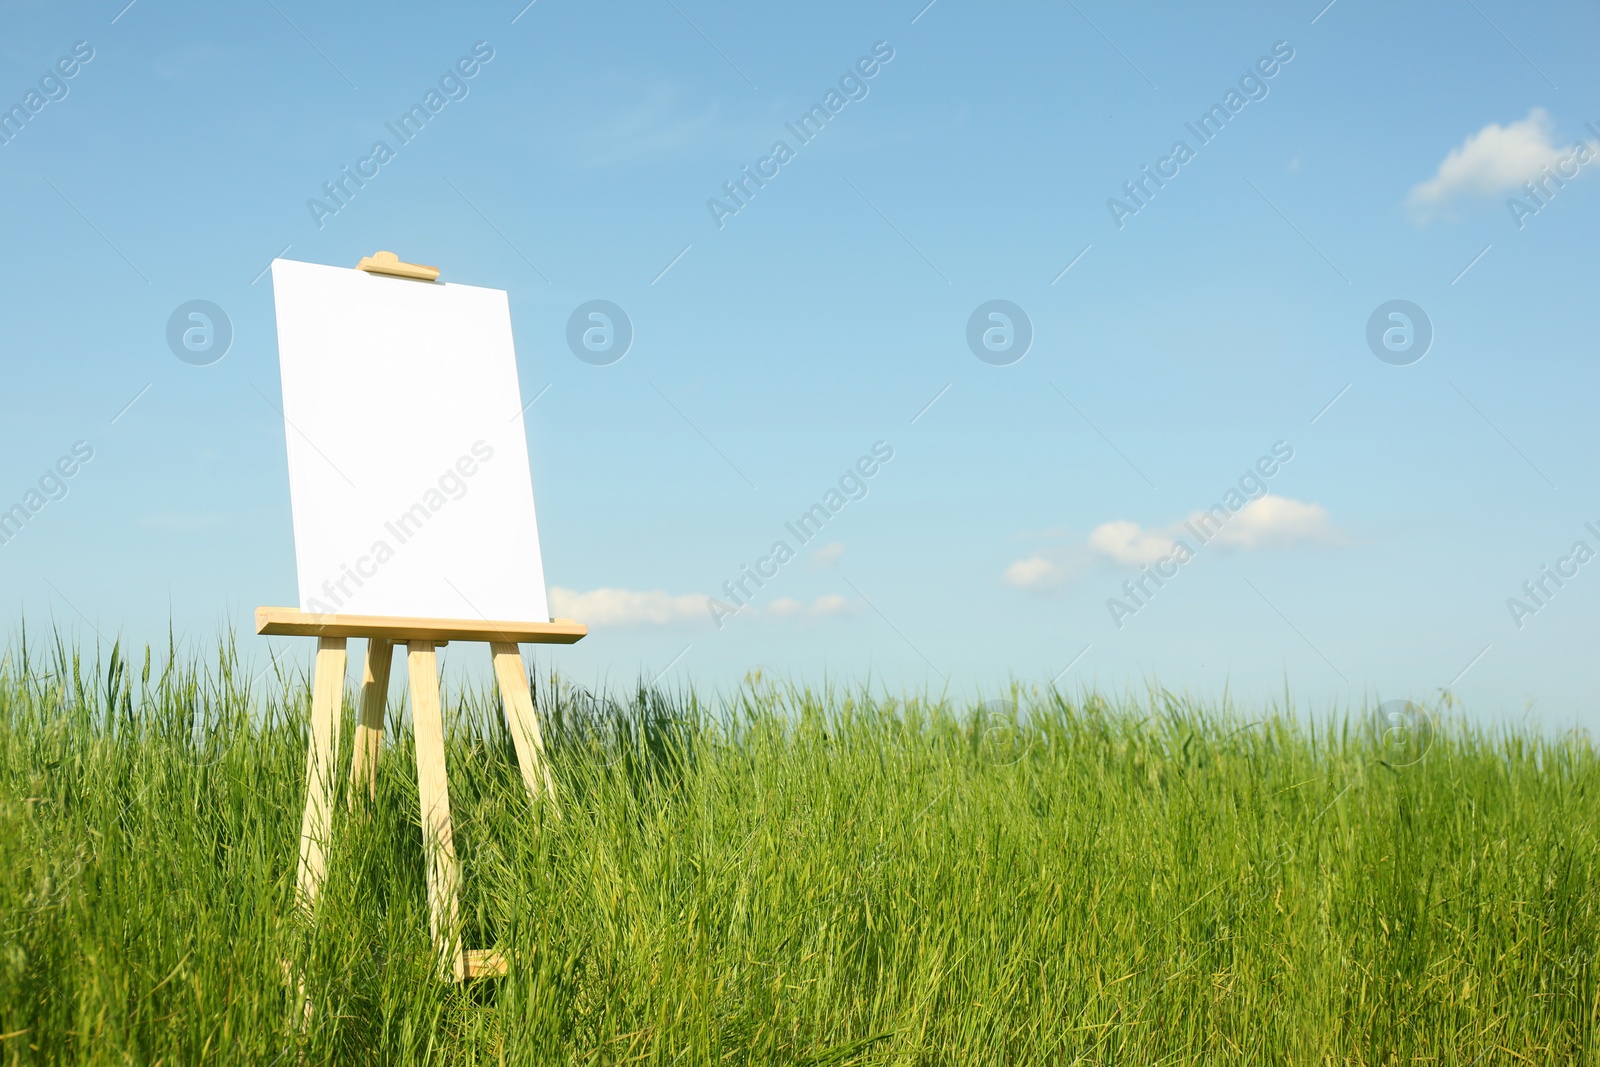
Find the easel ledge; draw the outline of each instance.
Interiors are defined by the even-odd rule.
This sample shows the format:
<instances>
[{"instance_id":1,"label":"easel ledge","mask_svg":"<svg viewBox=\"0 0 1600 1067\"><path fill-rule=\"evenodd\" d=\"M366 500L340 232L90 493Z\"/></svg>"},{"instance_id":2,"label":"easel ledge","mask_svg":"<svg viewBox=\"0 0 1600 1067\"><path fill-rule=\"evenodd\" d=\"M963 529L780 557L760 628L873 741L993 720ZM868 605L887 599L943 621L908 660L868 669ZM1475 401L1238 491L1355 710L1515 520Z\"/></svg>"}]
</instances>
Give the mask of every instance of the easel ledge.
<instances>
[{"instance_id":1,"label":"easel ledge","mask_svg":"<svg viewBox=\"0 0 1600 1067\"><path fill-rule=\"evenodd\" d=\"M570 619L555 619L548 622L472 620L307 613L294 608L261 606L256 609L256 633L270 636L310 636L330 638L382 638L397 642L425 641L439 643L458 641L571 644L588 635L587 626Z\"/></svg>"}]
</instances>

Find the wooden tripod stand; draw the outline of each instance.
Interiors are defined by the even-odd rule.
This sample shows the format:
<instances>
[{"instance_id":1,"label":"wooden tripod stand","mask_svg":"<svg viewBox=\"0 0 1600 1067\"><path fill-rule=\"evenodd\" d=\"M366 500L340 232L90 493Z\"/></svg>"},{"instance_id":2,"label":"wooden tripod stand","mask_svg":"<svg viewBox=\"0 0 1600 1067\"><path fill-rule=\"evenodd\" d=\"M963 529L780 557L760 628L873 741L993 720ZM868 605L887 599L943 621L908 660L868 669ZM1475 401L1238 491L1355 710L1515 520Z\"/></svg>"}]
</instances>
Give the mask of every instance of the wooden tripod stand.
<instances>
[{"instance_id":1,"label":"wooden tripod stand","mask_svg":"<svg viewBox=\"0 0 1600 1067\"><path fill-rule=\"evenodd\" d=\"M421 822L425 846L430 932L443 978L456 981L504 974L507 961L494 951L466 949L462 943L459 916L460 869L454 849L435 649L451 640L488 642L523 781L533 799L544 798L557 814L554 781L544 755L543 742L519 648L520 643L575 643L587 634L586 627L571 620L525 623L312 614L295 609L262 607L256 611L257 634L318 637L307 763L307 800L302 822L297 882L301 905L312 910L326 871L325 850L330 834L348 637L368 639L349 786L350 804L362 789L374 796L394 644L405 644L415 731Z\"/></svg>"}]
</instances>

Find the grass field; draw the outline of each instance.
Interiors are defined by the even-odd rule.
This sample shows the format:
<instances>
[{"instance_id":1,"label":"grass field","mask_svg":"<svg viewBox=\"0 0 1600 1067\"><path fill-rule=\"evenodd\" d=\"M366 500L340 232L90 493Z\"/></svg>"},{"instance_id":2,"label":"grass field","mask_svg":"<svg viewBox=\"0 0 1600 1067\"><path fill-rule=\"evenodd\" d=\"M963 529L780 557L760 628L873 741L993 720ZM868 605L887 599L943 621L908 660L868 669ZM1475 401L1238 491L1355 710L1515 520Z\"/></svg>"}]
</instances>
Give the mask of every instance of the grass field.
<instances>
[{"instance_id":1,"label":"grass field","mask_svg":"<svg viewBox=\"0 0 1600 1067\"><path fill-rule=\"evenodd\" d=\"M783 688L756 680L716 698L638 691L610 701L543 680L538 687L563 808L559 821L526 799L492 693L447 693L451 780L471 945L501 947L514 959L508 978L452 988L433 979L411 740L404 726L389 736L375 804L341 819L315 927L298 918L293 892L309 698L304 678L245 682L228 650L207 659L82 662L60 645L12 649L0 673L0 1063L22 1063L1341 1064L1595 1064L1600 1038L1597 757L1589 739L1481 732L1444 713L1431 737L1378 740L1357 715L1313 730L1282 709L1203 709L1163 694L1120 704L1045 691L994 704ZM305 1028L283 977L286 958L303 972L315 1012Z\"/></svg>"}]
</instances>

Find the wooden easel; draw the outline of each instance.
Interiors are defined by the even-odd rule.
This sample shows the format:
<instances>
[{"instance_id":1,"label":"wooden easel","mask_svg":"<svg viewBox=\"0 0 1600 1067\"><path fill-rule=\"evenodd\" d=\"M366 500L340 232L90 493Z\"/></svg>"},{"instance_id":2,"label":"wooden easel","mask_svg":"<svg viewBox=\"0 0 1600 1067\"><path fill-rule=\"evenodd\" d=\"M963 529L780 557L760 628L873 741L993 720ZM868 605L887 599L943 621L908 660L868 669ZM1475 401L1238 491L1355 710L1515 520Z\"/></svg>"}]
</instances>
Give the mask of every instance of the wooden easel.
<instances>
[{"instance_id":1,"label":"wooden easel","mask_svg":"<svg viewBox=\"0 0 1600 1067\"><path fill-rule=\"evenodd\" d=\"M256 612L257 634L318 637L307 761L307 798L302 824L297 882L301 904L311 911L325 874L325 850L330 834L348 638L364 638L368 641L349 785L350 805L361 792L374 796L394 644L406 644L416 746L421 822L425 845L430 932L442 977L454 981L505 974L506 960L495 951L466 949L462 943L459 916L459 867L454 849L435 649L451 640L488 642L523 782L534 800L543 799L557 815L554 781L544 755L542 737L519 647L521 643L574 643L588 634L585 626L568 619L529 623L314 614L291 608L259 607Z\"/></svg>"},{"instance_id":2,"label":"wooden easel","mask_svg":"<svg viewBox=\"0 0 1600 1067\"><path fill-rule=\"evenodd\" d=\"M425 847L430 930L442 977L455 981L505 974L506 961L494 951L464 948L459 915L460 869L454 849L435 649L453 640L488 642L523 782L534 800L542 800L558 818L553 777L544 757L542 738L519 648L521 642L571 644L586 636L587 628L571 620L520 622L318 614L287 608L259 607L256 612L257 634L318 637L307 763L307 800L302 822L297 880L299 900L309 913L313 908L326 871L325 851L330 834L348 638L366 638L367 648L349 787L350 805L363 792L375 796L375 773L381 750L390 669L395 644L405 644L416 741L421 822ZM358 261L357 270L430 283L439 279L438 267L401 262L393 252L382 251Z\"/></svg>"}]
</instances>

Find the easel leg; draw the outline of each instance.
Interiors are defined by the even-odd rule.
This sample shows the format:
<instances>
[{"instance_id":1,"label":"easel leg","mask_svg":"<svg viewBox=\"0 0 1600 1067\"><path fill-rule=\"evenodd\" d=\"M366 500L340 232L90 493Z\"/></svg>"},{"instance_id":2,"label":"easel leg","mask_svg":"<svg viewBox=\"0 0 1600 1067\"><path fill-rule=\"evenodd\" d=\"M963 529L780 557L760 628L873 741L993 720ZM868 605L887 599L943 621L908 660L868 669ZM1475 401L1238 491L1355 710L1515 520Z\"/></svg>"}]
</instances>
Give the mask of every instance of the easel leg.
<instances>
[{"instance_id":1,"label":"easel leg","mask_svg":"<svg viewBox=\"0 0 1600 1067\"><path fill-rule=\"evenodd\" d=\"M346 661L346 641L342 638L319 638L315 667L307 763L307 798L302 824L297 882L300 901L308 911L314 904L325 874L325 848L329 838L335 763L337 752Z\"/></svg>"},{"instance_id":2,"label":"easel leg","mask_svg":"<svg viewBox=\"0 0 1600 1067\"><path fill-rule=\"evenodd\" d=\"M542 796L548 799L552 812L559 818L554 779L544 753L542 735L518 645L511 642L491 642L491 652L508 724L514 743L521 775L530 794L536 800Z\"/></svg>"},{"instance_id":3,"label":"easel leg","mask_svg":"<svg viewBox=\"0 0 1600 1067\"><path fill-rule=\"evenodd\" d=\"M434 642L415 641L408 644L408 667L416 744L421 817L426 860L430 929L444 977L464 981L468 972L466 954L462 946L459 919L459 870L454 848L448 793L444 739Z\"/></svg>"},{"instance_id":4,"label":"easel leg","mask_svg":"<svg viewBox=\"0 0 1600 1067\"><path fill-rule=\"evenodd\" d=\"M363 788L369 799L376 796L376 770L381 747L393 649L392 642L383 638L369 638L367 645L359 714L352 759L348 803L353 809Z\"/></svg>"}]
</instances>

